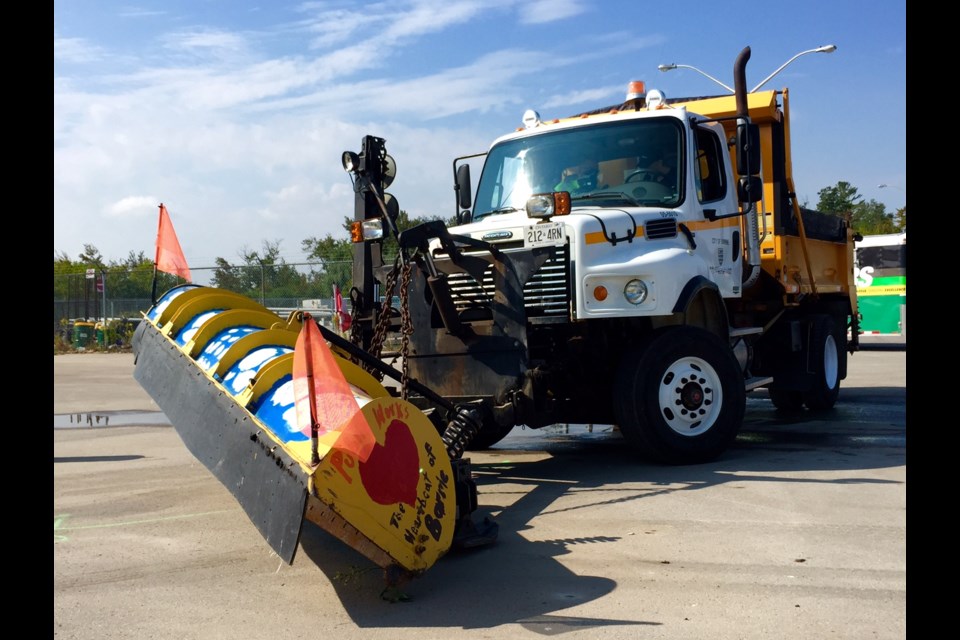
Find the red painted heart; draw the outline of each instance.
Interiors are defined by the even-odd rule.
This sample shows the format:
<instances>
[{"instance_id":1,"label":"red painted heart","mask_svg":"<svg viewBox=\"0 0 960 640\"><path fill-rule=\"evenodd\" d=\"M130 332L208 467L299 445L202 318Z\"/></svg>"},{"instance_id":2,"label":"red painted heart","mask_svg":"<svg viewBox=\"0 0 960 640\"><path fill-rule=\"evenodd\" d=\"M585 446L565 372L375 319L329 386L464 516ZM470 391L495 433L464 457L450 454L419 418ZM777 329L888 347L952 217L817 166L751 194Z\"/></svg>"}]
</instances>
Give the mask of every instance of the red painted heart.
<instances>
[{"instance_id":1,"label":"red painted heart","mask_svg":"<svg viewBox=\"0 0 960 640\"><path fill-rule=\"evenodd\" d=\"M401 502L414 507L416 498L419 479L419 458L416 442L411 433L407 424L399 420L393 420L385 431L384 445L375 444L367 460L359 463L359 471L361 482L370 498L375 502L382 505L390 505Z\"/></svg>"}]
</instances>

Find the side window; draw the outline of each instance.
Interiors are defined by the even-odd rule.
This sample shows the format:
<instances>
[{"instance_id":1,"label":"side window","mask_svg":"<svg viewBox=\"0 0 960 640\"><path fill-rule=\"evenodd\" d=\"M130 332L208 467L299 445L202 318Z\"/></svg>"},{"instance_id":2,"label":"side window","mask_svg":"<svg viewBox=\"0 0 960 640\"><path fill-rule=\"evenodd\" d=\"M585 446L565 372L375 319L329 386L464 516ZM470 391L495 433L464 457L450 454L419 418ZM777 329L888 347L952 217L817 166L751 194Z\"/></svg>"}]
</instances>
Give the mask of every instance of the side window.
<instances>
[{"instance_id":1,"label":"side window","mask_svg":"<svg viewBox=\"0 0 960 640\"><path fill-rule=\"evenodd\" d=\"M696 129L697 149L697 161L695 165L695 176L699 202L707 202L724 198L726 191L726 184L723 158L728 156L717 135L708 129Z\"/></svg>"}]
</instances>

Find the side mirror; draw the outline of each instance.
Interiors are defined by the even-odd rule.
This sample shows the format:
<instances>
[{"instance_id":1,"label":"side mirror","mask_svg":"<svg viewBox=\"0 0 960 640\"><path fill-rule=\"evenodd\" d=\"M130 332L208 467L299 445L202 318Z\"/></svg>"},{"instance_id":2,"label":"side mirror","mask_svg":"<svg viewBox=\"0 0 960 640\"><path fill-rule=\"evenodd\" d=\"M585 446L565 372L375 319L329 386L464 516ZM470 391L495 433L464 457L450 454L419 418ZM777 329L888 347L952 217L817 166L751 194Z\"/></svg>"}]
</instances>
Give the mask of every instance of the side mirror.
<instances>
[{"instance_id":1,"label":"side mirror","mask_svg":"<svg viewBox=\"0 0 960 640\"><path fill-rule=\"evenodd\" d=\"M762 198L762 194L763 184L762 179L758 176L744 176L739 178L738 185L738 200L742 203L752 203L759 202Z\"/></svg>"},{"instance_id":2,"label":"side mirror","mask_svg":"<svg viewBox=\"0 0 960 640\"><path fill-rule=\"evenodd\" d=\"M455 188L457 191L457 199L459 208L466 209L470 207L472 203L472 199L470 173L470 168L469 164L463 164L458 167L456 171L456 183Z\"/></svg>"},{"instance_id":3,"label":"side mirror","mask_svg":"<svg viewBox=\"0 0 960 640\"><path fill-rule=\"evenodd\" d=\"M736 149L737 171L739 176L752 176L760 173L761 161L759 125L750 123L741 123L737 125L736 142Z\"/></svg>"}]
</instances>

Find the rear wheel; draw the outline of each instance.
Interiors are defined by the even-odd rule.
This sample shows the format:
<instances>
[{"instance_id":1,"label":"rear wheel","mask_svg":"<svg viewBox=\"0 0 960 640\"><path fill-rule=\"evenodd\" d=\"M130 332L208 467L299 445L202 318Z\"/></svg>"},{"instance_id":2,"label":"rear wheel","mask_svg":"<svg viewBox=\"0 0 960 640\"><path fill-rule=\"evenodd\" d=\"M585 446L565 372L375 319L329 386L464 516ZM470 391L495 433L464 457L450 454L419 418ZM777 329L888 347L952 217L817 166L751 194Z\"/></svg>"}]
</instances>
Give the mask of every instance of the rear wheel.
<instances>
[{"instance_id":1,"label":"rear wheel","mask_svg":"<svg viewBox=\"0 0 960 640\"><path fill-rule=\"evenodd\" d=\"M841 374L846 356L842 341L838 339L837 325L831 317L826 315L817 315L812 321L808 350L809 366L815 377L811 389L803 393L803 400L808 409L815 411L830 410L835 404L839 394Z\"/></svg>"},{"instance_id":2,"label":"rear wheel","mask_svg":"<svg viewBox=\"0 0 960 640\"><path fill-rule=\"evenodd\" d=\"M614 388L614 407L620 428L628 441L654 460L670 464L697 464L715 459L731 445L740 428L745 413L745 392L742 373L735 357L725 342L714 334L695 327L681 326L656 330L647 341L627 354L620 366Z\"/></svg>"}]
</instances>

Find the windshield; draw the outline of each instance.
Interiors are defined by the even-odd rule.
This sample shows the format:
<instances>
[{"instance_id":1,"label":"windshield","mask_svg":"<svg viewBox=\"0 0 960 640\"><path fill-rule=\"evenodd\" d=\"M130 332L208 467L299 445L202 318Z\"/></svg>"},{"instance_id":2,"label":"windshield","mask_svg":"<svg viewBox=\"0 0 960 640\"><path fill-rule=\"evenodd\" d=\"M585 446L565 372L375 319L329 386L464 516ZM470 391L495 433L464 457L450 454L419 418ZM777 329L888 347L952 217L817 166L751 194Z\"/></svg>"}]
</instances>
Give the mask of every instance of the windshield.
<instances>
[{"instance_id":1,"label":"windshield","mask_svg":"<svg viewBox=\"0 0 960 640\"><path fill-rule=\"evenodd\" d=\"M683 140L681 127L673 117L611 123L556 131L504 142L493 147L488 154L477 189L474 220L496 213L523 210L527 199L533 194L557 191L570 191L574 207L578 204L619 206L640 205L671 207L682 202L682 158Z\"/></svg>"}]
</instances>

